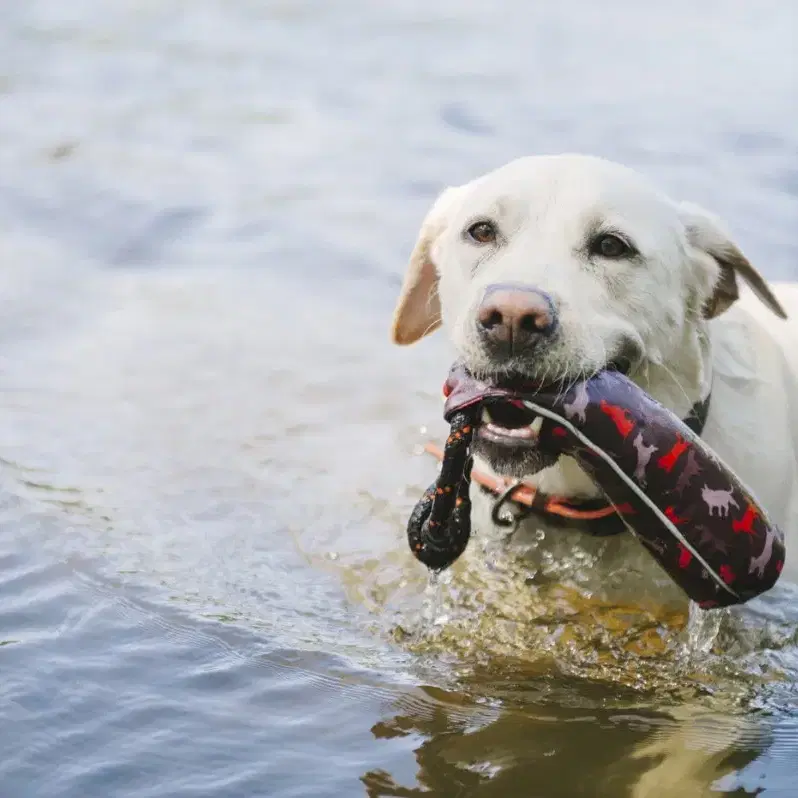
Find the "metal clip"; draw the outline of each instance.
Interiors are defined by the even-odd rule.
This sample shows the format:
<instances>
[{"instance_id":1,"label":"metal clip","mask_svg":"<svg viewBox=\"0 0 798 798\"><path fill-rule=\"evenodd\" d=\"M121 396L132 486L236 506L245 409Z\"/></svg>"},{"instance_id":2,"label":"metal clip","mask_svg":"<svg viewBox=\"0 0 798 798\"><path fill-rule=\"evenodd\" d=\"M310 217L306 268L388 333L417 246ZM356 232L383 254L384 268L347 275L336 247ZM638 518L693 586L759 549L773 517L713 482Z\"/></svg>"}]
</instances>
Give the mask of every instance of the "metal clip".
<instances>
[{"instance_id":1,"label":"metal clip","mask_svg":"<svg viewBox=\"0 0 798 798\"><path fill-rule=\"evenodd\" d=\"M510 500L512 495L519 486L523 484L523 480L517 480L512 483L498 496L493 505L491 513L491 520L498 526L515 531L519 523L531 512L531 508L512 513L510 518L500 515L503 506Z\"/></svg>"}]
</instances>

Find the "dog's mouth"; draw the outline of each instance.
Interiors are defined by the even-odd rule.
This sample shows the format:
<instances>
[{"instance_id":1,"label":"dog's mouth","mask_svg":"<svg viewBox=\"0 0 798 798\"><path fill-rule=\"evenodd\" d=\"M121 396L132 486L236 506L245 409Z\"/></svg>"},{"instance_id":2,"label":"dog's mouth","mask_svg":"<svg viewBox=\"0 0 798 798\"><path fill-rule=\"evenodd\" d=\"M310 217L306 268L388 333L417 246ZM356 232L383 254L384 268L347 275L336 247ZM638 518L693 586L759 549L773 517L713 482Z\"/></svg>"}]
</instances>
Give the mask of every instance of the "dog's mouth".
<instances>
[{"instance_id":1,"label":"dog's mouth","mask_svg":"<svg viewBox=\"0 0 798 798\"><path fill-rule=\"evenodd\" d=\"M483 407L480 426L477 432L478 437L497 445L513 447L524 447L529 448L537 445L539 435L543 419L525 408L521 401L516 399L496 399L485 403Z\"/></svg>"},{"instance_id":2,"label":"dog's mouth","mask_svg":"<svg viewBox=\"0 0 798 798\"><path fill-rule=\"evenodd\" d=\"M541 384L536 386L520 375L513 375L495 384L494 388L507 390L510 395L506 398L488 398L483 407L480 426L477 432L478 437L497 445L518 448L530 448L537 445L543 419L527 409L523 402L512 394L533 390L562 390L566 383ZM626 375L632 367L632 361L626 356L620 356L607 364L602 370L617 371Z\"/></svg>"},{"instance_id":3,"label":"dog's mouth","mask_svg":"<svg viewBox=\"0 0 798 798\"><path fill-rule=\"evenodd\" d=\"M495 463L525 454L530 455L537 446L543 419L527 409L521 397L541 391L545 387L519 375L480 379L469 373L462 363L456 363L451 370L444 389L446 400L445 416L449 419L457 412L478 403L482 404L480 422L476 432L475 447Z\"/></svg>"},{"instance_id":4,"label":"dog's mouth","mask_svg":"<svg viewBox=\"0 0 798 798\"><path fill-rule=\"evenodd\" d=\"M534 474L545 468L555 465L558 455L548 452L539 446L539 441L544 419L527 408L521 399L511 395L505 398L494 395L483 402L481 413L481 422L477 427L473 442L473 453L488 461L497 472L509 477L520 478Z\"/></svg>"},{"instance_id":5,"label":"dog's mouth","mask_svg":"<svg viewBox=\"0 0 798 798\"><path fill-rule=\"evenodd\" d=\"M536 451L543 419L525 406L523 398L540 392L563 391L568 382L545 383L533 380L522 374L489 375L483 378L479 378L470 373L462 363L456 363L452 368L444 388L446 398L445 417L449 418L458 411L482 402L480 423L476 432L475 445L477 449L495 463L507 463L513 459L528 460L533 457L538 461L542 454ZM633 358L624 355L616 358L597 371L612 370L627 374L633 366Z\"/></svg>"}]
</instances>

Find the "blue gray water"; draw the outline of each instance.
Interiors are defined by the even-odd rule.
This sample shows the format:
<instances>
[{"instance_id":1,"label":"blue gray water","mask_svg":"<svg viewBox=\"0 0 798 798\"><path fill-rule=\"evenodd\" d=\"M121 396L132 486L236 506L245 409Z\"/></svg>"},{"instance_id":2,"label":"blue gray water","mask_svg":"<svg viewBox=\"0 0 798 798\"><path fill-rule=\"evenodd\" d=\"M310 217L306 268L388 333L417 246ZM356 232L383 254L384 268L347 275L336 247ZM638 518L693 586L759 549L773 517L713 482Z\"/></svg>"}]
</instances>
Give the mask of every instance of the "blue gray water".
<instances>
[{"instance_id":1,"label":"blue gray water","mask_svg":"<svg viewBox=\"0 0 798 798\"><path fill-rule=\"evenodd\" d=\"M659 616L583 606L566 620L531 599L518 565L496 552L482 570L432 586L404 548L403 519L434 470L418 449L428 435L440 433L438 389L449 360L445 342L433 338L406 352L389 347L387 327L400 276L422 215L439 190L523 154L582 150L612 157L648 173L672 194L704 204L725 218L750 258L770 277L798 277L798 6L783 0L687 2L436 2L152 0L5 0L0 11L0 794L9 798L484 796L552 798L735 795L794 796L798 717L795 593L787 587L717 630L695 622L679 635Z\"/></svg>"}]
</instances>

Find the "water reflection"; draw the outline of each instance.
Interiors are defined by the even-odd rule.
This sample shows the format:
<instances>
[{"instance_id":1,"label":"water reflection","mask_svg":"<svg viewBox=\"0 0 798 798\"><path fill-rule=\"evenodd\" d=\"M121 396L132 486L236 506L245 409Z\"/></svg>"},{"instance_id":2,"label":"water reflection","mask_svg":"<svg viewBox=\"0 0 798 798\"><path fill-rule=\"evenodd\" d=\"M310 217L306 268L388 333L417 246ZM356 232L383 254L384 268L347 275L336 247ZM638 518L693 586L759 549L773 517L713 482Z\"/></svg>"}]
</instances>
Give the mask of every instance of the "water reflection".
<instances>
[{"instance_id":1,"label":"water reflection","mask_svg":"<svg viewBox=\"0 0 798 798\"><path fill-rule=\"evenodd\" d=\"M402 785L384 770L371 770L362 777L369 798L392 796L459 796L521 798L540 795L549 798L572 798L576 796L647 798L702 798L716 795L719 779L733 785L735 774L751 763L768 748L772 738L768 726L736 716L723 716L685 705L675 709L658 711L633 706L608 709L604 704L617 705L618 692L605 689L602 697L585 695L582 684L574 683L570 694L562 694L563 701L547 705L545 713L519 709L498 711L489 720L463 711L464 696L427 688L435 708L412 716L405 711L375 725L370 729L377 740L414 736L422 738L416 750L417 786ZM734 794L740 797L759 795L759 787L750 791L739 787Z\"/></svg>"}]
</instances>

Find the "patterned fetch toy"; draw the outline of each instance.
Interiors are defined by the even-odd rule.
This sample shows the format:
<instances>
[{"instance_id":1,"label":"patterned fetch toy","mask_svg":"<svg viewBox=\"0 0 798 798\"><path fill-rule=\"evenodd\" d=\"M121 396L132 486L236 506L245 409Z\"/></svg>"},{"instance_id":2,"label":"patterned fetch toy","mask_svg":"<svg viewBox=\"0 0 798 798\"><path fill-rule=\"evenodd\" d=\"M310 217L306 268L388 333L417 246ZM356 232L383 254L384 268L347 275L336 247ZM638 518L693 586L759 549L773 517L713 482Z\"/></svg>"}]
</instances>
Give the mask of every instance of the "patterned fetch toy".
<instances>
[{"instance_id":1,"label":"patterned fetch toy","mask_svg":"<svg viewBox=\"0 0 798 798\"><path fill-rule=\"evenodd\" d=\"M783 534L769 519L752 494L687 425L619 372L605 371L572 386L564 393L504 388L479 382L456 363L447 381L445 418L451 425L438 480L427 490L411 514L406 533L413 554L433 571L448 568L465 550L471 533L469 492L471 469L470 445L485 404L509 401L528 410L530 422L540 415L543 419L537 444L542 451L573 457L600 487L626 525L682 590L703 609L743 603L773 587L781 572L785 555Z\"/></svg>"}]
</instances>

